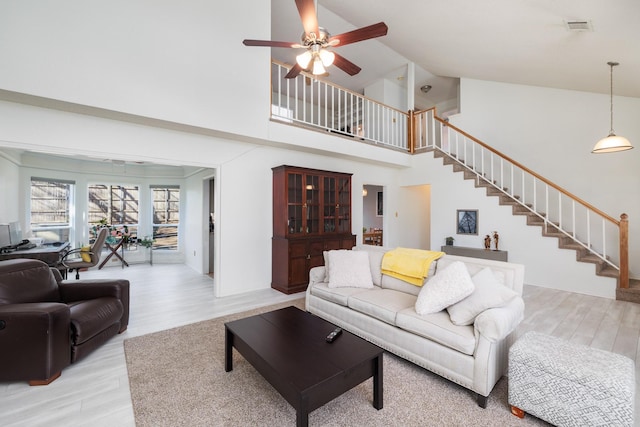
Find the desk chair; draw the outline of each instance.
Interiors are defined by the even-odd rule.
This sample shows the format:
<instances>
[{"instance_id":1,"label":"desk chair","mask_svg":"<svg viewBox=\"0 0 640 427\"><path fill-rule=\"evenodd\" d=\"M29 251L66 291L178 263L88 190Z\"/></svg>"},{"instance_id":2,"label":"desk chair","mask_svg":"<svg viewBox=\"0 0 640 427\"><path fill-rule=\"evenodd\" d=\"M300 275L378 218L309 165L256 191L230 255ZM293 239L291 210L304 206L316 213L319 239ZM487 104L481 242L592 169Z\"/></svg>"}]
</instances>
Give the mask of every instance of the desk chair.
<instances>
[{"instance_id":1,"label":"desk chair","mask_svg":"<svg viewBox=\"0 0 640 427\"><path fill-rule=\"evenodd\" d=\"M63 266L65 270L64 276L66 277L68 272L76 270L76 281L80 278L79 273L80 269L96 266L100 260L102 249L108 234L108 228L101 228L93 244L88 249L78 248L69 251L61 257L59 264Z\"/></svg>"}]
</instances>

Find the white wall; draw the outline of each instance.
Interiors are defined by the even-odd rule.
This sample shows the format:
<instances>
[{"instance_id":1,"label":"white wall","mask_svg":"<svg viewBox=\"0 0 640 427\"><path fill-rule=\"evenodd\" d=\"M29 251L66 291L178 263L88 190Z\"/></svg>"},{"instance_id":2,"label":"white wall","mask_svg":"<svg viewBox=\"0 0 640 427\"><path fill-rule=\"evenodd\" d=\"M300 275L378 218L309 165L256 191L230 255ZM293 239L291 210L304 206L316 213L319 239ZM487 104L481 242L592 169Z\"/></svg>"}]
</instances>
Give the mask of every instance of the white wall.
<instances>
[{"instance_id":1,"label":"white wall","mask_svg":"<svg viewBox=\"0 0 640 427\"><path fill-rule=\"evenodd\" d=\"M406 88L404 88L400 85L388 79L381 79L364 88L364 95L368 98L372 99L391 107L404 111L408 111Z\"/></svg>"},{"instance_id":2,"label":"white wall","mask_svg":"<svg viewBox=\"0 0 640 427\"><path fill-rule=\"evenodd\" d=\"M398 209L388 212L392 217L396 217L403 225L399 230L398 237L399 245L403 247L424 249L429 250L440 250L438 246L431 246L431 185L413 185L411 186L403 186L398 189Z\"/></svg>"},{"instance_id":3,"label":"white wall","mask_svg":"<svg viewBox=\"0 0 640 427\"><path fill-rule=\"evenodd\" d=\"M609 95L463 79L461 83L461 114L450 117L453 124L556 183L575 195L617 219L625 212L629 215L630 236L629 240L631 276L640 278L640 198L637 193L640 186L640 119L640 99L620 97L614 97L614 127L617 134L627 137L637 148L626 152L594 155L589 153L597 141L609 133Z\"/></svg>"},{"instance_id":4,"label":"white wall","mask_svg":"<svg viewBox=\"0 0 640 427\"><path fill-rule=\"evenodd\" d=\"M4 153L0 152L0 225L19 220L20 211L18 202L19 198L19 167L16 159L11 156Z\"/></svg>"},{"instance_id":5,"label":"white wall","mask_svg":"<svg viewBox=\"0 0 640 427\"><path fill-rule=\"evenodd\" d=\"M64 2L35 2L9 0L0 2L0 25L5 43L0 43L0 56L3 60L0 75L0 89L8 90L170 121L253 136L264 134L267 120L246 121L246 117L263 117L269 101L270 49L248 49L240 43L245 38L270 39L270 2L255 0L236 2L145 0L114 0L106 2L87 2L83 0L68 0ZM261 102L246 102L254 98Z\"/></svg>"}]
</instances>

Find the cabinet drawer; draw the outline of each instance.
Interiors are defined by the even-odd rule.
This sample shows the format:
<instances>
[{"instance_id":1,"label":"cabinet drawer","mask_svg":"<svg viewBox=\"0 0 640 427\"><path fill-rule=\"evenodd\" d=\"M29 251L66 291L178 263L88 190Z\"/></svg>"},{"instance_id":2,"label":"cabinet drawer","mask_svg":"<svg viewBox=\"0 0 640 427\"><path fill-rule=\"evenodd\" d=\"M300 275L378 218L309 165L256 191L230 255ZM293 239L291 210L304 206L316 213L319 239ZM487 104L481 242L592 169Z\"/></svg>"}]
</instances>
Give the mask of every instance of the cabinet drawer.
<instances>
[{"instance_id":1,"label":"cabinet drawer","mask_svg":"<svg viewBox=\"0 0 640 427\"><path fill-rule=\"evenodd\" d=\"M306 256L307 254L307 242L304 241L300 242L294 242L290 241L289 246L289 252L291 257L297 257Z\"/></svg>"},{"instance_id":2,"label":"cabinet drawer","mask_svg":"<svg viewBox=\"0 0 640 427\"><path fill-rule=\"evenodd\" d=\"M321 255L324 250L325 250L325 246L323 241L311 241L309 244L309 253L312 255Z\"/></svg>"}]
</instances>

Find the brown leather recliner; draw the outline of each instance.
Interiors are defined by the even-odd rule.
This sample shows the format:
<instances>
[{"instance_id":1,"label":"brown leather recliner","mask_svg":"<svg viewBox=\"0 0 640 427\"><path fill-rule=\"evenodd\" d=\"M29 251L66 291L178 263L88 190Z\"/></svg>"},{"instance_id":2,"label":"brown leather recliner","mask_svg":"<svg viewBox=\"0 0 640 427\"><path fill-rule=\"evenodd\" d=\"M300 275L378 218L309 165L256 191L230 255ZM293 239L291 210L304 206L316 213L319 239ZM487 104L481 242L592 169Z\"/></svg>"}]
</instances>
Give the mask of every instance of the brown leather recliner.
<instances>
[{"instance_id":1,"label":"brown leather recliner","mask_svg":"<svg viewBox=\"0 0 640 427\"><path fill-rule=\"evenodd\" d=\"M81 359L112 337L127 330L129 316L129 280L85 280L63 281L59 271L51 268L42 261L26 259L0 261L0 381L14 381L27 380L32 385L46 385L58 378L65 367Z\"/></svg>"}]
</instances>

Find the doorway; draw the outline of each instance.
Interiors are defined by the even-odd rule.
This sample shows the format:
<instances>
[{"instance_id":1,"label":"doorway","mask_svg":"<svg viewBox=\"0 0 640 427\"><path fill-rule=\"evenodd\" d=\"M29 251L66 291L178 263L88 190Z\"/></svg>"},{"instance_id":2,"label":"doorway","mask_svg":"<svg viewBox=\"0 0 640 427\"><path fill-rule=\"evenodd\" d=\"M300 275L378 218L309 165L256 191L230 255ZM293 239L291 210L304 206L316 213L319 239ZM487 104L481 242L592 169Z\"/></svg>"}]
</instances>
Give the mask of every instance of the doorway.
<instances>
[{"instance_id":1,"label":"doorway","mask_svg":"<svg viewBox=\"0 0 640 427\"><path fill-rule=\"evenodd\" d=\"M384 217L384 190L383 186L371 185L363 185L362 196L363 194L363 225L362 244L368 244L380 246L384 246L384 235L383 231Z\"/></svg>"},{"instance_id":2,"label":"doorway","mask_svg":"<svg viewBox=\"0 0 640 427\"><path fill-rule=\"evenodd\" d=\"M202 260L202 272L213 278L215 266L215 218L215 176L208 176L203 178L202 185L202 219L201 230L202 236L201 245L203 257Z\"/></svg>"}]
</instances>

